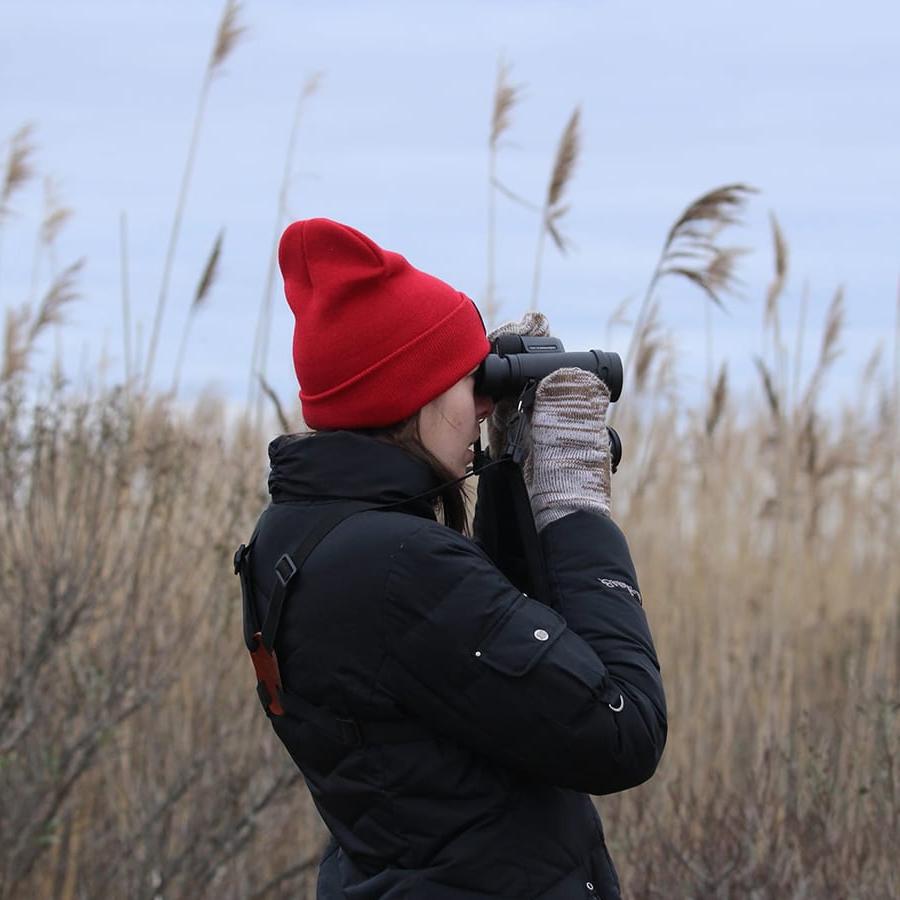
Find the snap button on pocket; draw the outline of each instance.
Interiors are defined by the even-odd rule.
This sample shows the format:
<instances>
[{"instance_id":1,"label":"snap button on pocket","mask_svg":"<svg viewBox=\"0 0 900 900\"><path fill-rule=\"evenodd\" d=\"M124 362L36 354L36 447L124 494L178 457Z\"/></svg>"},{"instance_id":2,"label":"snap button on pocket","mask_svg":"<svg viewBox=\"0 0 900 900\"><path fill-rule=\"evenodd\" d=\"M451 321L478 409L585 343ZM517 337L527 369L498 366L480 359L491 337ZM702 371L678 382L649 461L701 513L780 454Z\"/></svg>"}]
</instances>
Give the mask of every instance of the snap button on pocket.
<instances>
[{"instance_id":1,"label":"snap button on pocket","mask_svg":"<svg viewBox=\"0 0 900 900\"><path fill-rule=\"evenodd\" d=\"M549 634L546 630L539 628L534 631L534 636L537 640L541 641L545 641L549 639Z\"/></svg>"}]
</instances>

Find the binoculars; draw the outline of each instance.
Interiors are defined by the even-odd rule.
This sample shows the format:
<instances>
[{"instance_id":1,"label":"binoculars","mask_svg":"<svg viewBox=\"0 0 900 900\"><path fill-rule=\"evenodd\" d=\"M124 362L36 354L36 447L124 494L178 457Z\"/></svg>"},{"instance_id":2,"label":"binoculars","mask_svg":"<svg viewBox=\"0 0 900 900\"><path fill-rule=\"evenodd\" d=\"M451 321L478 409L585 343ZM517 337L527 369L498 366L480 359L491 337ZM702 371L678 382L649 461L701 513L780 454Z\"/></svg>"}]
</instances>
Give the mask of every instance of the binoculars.
<instances>
[{"instance_id":1,"label":"binoculars","mask_svg":"<svg viewBox=\"0 0 900 900\"><path fill-rule=\"evenodd\" d=\"M537 337L512 334L502 334L494 340L491 351L476 371L475 392L492 398L495 402L503 398L519 398L519 413L529 410L533 403L535 390L540 380L555 370L566 367L579 368L596 374L609 388L611 401L615 402L621 394L623 379L623 366L619 354L592 349L586 351L566 352L560 339L552 337ZM609 428L611 467L614 473L622 457L622 442L614 429Z\"/></svg>"}]
</instances>

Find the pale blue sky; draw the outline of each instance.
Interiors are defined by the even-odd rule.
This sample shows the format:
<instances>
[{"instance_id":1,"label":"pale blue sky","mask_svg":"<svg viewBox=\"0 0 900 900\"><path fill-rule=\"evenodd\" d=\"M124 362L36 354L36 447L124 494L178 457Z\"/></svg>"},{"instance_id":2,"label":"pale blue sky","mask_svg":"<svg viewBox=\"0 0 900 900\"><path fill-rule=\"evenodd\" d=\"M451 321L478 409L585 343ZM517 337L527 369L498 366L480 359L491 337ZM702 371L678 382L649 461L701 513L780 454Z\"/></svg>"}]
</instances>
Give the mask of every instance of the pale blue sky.
<instances>
[{"instance_id":1,"label":"pale blue sky","mask_svg":"<svg viewBox=\"0 0 900 900\"><path fill-rule=\"evenodd\" d=\"M671 220L699 193L723 183L745 181L762 189L736 242L755 248L742 269L747 301L715 316L717 356L727 356L737 384L753 379L751 356L760 347L761 302L772 268L767 212L776 211L791 247L791 274L785 302L789 335L805 281L811 290L809 360L826 306L839 282L847 288L848 320L843 371L857 373L879 337L891 338L900 270L900 10L885 0L856 2L611 2L290 2L245 2L240 19L251 29L213 86L201 137L156 369L159 386L168 386L187 307L216 231L226 228L220 279L195 325L183 381L187 397L211 383L234 402L244 398L254 328L271 248L276 203L292 111L301 83L316 69L325 72L321 90L309 103L299 137L290 202L292 217L324 215L352 224L478 299L485 285L487 127L498 55L504 54L527 89L500 161L500 175L513 189L536 200L542 195L560 131L575 103L582 104L584 149L570 193L572 209L564 225L576 248L566 259L550 250L545 258L542 307L571 350L588 345L624 351L626 333L606 334L605 319L625 296L642 293ZM0 5L0 140L26 121L35 122L39 171L54 176L75 215L60 243L60 261L84 255L83 299L71 309L62 338L65 362L72 371L106 345L112 381L122 375L122 342L118 232L120 211L129 215L132 301L147 336L203 69L222 4L217 0L190 2L4 0ZM507 312L518 315L528 304L537 227L534 215L501 201L499 209L498 286ZM41 191L37 185L17 197L0 246L0 302L5 307L27 296ZM703 379L703 306L697 293L674 284L663 291L663 315L682 347L684 390L693 392ZM296 393L290 358L291 320L277 283L269 376L283 398ZM38 368L53 352L53 339L42 344Z\"/></svg>"}]
</instances>

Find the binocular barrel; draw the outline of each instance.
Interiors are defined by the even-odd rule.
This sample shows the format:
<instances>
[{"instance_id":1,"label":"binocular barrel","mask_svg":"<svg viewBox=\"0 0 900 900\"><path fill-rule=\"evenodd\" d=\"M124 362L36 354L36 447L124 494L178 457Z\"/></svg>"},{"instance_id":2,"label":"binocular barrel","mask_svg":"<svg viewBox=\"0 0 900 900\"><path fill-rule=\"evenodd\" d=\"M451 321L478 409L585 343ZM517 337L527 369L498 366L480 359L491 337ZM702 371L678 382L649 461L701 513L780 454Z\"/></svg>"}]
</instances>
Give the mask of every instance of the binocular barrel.
<instances>
[{"instance_id":1,"label":"binocular barrel","mask_svg":"<svg viewBox=\"0 0 900 900\"><path fill-rule=\"evenodd\" d=\"M529 381L538 381L555 370L566 367L578 368L595 373L609 388L611 401L615 402L620 397L623 381L623 370L621 358L617 353L593 350L569 352L525 352L502 355L491 353L484 359L476 374L475 392L496 400L505 396L518 396Z\"/></svg>"}]
</instances>

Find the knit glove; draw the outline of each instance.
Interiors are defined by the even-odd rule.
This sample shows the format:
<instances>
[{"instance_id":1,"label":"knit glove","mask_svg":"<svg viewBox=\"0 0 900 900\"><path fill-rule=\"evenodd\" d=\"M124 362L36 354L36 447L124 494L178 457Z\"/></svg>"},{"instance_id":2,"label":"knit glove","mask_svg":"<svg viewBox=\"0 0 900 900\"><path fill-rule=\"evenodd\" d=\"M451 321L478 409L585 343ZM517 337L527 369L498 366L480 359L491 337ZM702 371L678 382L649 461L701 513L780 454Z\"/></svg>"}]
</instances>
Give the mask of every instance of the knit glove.
<instances>
[{"instance_id":1,"label":"knit glove","mask_svg":"<svg viewBox=\"0 0 900 900\"><path fill-rule=\"evenodd\" d=\"M523 476L529 495L536 526L539 532L552 522L578 510L588 510L610 516L611 476L610 452L606 418L610 395L608 387L592 373L576 368L562 368L546 376L538 385L531 421L531 449L523 464Z\"/></svg>"},{"instance_id":2,"label":"knit glove","mask_svg":"<svg viewBox=\"0 0 900 900\"><path fill-rule=\"evenodd\" d=\"M509 424L516 414L518 398L502 398L496 404L492 414L487 423L488 440L491 457L496 460L500 458L506 448ZM499 335L512 333L525 336L544 337L550 334L548 320L541 312L529 312L524 315L520 321L504 323L486 335L491 344ZM525 438L526 447L528 438Z\"/></svg>"}]
</instances>

